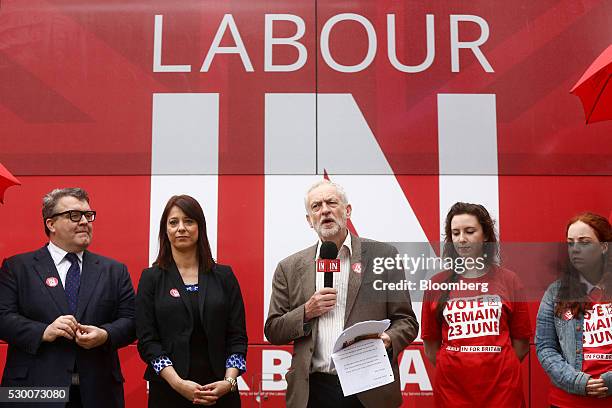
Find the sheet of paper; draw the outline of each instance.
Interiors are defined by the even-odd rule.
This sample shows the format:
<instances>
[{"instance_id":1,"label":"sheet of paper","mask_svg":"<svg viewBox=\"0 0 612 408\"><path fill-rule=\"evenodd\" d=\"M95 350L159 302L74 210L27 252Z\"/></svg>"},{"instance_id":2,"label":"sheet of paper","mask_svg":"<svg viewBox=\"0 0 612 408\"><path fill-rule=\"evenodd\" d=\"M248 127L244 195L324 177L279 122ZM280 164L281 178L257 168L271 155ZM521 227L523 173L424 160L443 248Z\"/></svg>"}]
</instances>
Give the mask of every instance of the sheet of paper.
<instances>
[{"instance_id":1,"label":"sheet of paper","mask_svg":"<svg viewBox=\"0 0 612 408\"><path fill-rule=\"evenodd\" d=\"M360 337L371 336L375 336L377 337L390 327L390 320L385 318L384 320L378 321L372 320L359 322L344 330L340 335L336 341L332 352L336 352L360 339Z\"/></svg>"},{"instance_id":2,"label":"sheet of paper","mask_svg":"<svg viewBox=\"0 0 612 408\"><path fill-rule=\"evenodd\" d=\"M344 396L348 396L394 382L394 377L390 362L384 344L381 339L369 339L359 341L332 354L332 358L340 381Z\"/></svg>"}]
</instances>

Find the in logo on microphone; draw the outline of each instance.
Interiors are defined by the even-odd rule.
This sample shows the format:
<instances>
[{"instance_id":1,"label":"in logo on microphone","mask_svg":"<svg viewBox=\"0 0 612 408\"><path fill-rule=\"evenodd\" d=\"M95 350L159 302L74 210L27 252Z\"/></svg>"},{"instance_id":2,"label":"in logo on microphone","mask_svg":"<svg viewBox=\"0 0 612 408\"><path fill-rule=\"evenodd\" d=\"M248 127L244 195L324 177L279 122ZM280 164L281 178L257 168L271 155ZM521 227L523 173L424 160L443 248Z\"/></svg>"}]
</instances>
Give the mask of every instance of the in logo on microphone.
<instances>
[{"instance_id":1,"label":"in logo on microphone","mask_svg":"<svg viewBox=\"0 0 612 408\"><path fill-rule=\"evenodd\" d=\"M318 259L317 262L317 272L340 272L340 260L338 259Z\"/></svg>"}]
</instances>

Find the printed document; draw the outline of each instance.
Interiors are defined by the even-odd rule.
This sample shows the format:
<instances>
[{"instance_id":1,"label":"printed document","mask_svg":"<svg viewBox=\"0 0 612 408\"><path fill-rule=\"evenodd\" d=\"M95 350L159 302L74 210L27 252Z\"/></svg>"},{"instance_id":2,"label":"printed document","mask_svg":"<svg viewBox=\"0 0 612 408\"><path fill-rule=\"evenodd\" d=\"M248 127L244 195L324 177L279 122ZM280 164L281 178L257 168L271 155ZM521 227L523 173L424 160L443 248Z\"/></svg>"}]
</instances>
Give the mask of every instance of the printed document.
<instances>
[{"instance_id":1,"label":"printed document","mask_svg":"<svg viewBox=\"0 0 612 408\"><path fill-rule=\"evenodd\" d=\"M390 321L386 319L381 321L368 321L360 322L346 329L336 340L332 360L338 374L344 396L348 396L394 382L394 377L387 351L380 336L390 325Z\"/></svg>"}]
</instances>

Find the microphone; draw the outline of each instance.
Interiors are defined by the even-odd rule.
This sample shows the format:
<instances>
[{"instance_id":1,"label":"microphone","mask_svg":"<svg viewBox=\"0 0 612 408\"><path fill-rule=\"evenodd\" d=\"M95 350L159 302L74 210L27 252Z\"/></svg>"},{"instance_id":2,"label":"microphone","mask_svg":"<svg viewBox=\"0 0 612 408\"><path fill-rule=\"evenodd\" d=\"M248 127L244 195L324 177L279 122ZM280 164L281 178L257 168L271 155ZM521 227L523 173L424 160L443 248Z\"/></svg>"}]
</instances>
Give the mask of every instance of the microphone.
<instances>
[{"instance_id":1,"label":"microphone","mask_svg":"<svg viewBox=\"0 0 612 408\"><path fill-rule=\"evenodd\" d=\"M324 277L324 287L333 288L333 276L331 273L340 271L340 261L337 257L339 252L335 243L330 241L324 241L320 248L320 258L317 262L317 272L325 272Z\"/></svg>"}]
</instances>

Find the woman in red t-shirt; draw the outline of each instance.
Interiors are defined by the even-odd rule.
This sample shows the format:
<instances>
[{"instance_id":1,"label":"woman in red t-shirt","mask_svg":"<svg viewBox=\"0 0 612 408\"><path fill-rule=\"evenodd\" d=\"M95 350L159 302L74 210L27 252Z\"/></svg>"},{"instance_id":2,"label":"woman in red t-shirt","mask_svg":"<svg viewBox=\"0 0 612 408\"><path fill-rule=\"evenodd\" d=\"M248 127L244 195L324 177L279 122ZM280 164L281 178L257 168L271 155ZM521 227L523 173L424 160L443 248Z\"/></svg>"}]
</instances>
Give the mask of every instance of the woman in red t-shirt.
<instances>
[{"instance_id":1,"label":"woman in red t-shirt","mask_svg":"<svg viewBox=\"0 0 612 408\"><path fill-rule=\"evenodd\" d=\"M452 260L453 268L435 275L431 280L432 290L425 292L422 311L422 336L426 355L436 367L434 382L434 397L437 407L482 407L486 406L521 407L525 405L523 392L520 362L528 352L529 342L532 332L526 303L517 301L523 288L516 274L497 265L498 261L498 248L494 222L483 205L458 202L452 206L446 218L443 261Z\"/></svg>"},{"instance_id":2,"label":"woman in red t-shirt","mask_svg":"<svg viewBox=\"0 0 612 408\"><path fill-rule=\"evenodd\" d=\"M566 227L569 261L568 266L561 278L550 285L543 297L537 317L536 338L536 349L539 361L553 383L549 395L549 402L552 407L569 408L595 408L612 407L612 265L609 246L612 239L612 226L606 218L593 213L584 213L571 218Z\"/></svg>"}]
</instances>

